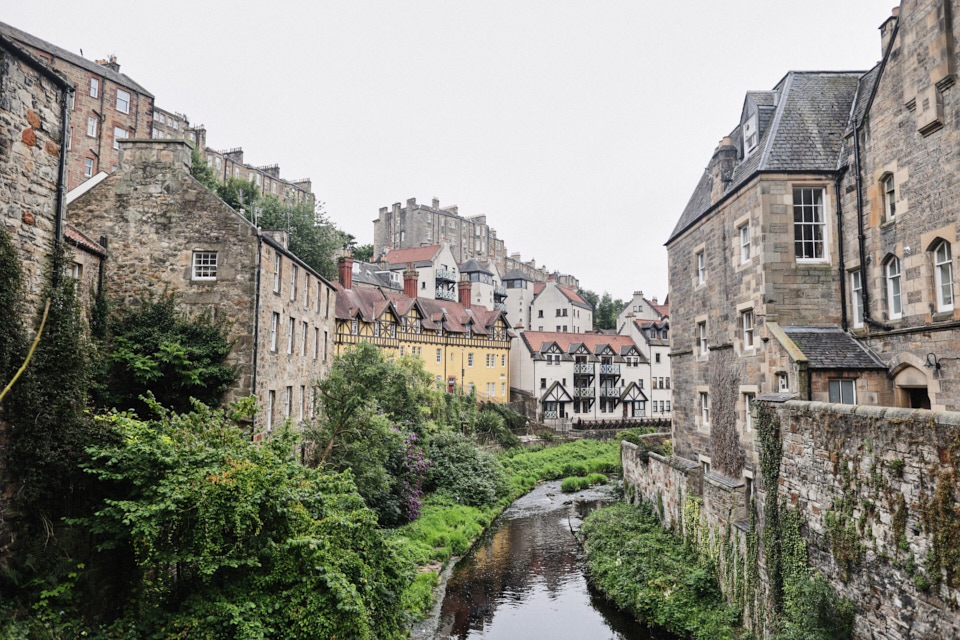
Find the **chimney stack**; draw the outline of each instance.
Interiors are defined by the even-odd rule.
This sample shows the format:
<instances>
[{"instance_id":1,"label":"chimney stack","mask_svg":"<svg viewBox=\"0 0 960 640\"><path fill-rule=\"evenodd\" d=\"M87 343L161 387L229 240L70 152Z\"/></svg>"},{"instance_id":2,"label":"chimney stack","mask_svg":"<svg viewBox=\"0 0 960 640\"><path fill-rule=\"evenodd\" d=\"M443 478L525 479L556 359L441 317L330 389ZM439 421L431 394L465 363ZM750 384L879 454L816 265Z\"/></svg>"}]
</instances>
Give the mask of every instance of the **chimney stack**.
<instances>
[{"instance_id":1,"label":"chimney stack","mask_svg":"<svg viewBox=\"0 0 960 640\"><path fill-rule=\"evenodd\" d=\"M880 26L881 36L881 57L885 55L891 41L894 29L898 23L899 7L894 7L892 10L892 15Z\"/></svg>"},{"instance_id":2,"label":"chimney stack","mask_svg":"<svg viewBox=\"0 0 960 640\"><path fill-rule=\"evenodd\" d=\"M440 203L439 198L435 197L432 200L432 206L435 210L440 208Z\"/></svg>"},{"instance_id":3,"label":"chimney stack","mask_svg":"<svg viewBox=\"0 0 960 640\"><path fill-rule=\"evenodd\" d=\"M410 298L416 298L417 296L418 272L413 267L412 262L403 273L404 281L404 295Z\"/></svg>"},{"instance_id":4,"label":"chimney stack","mask_svg":"<svg viewBox=\"0 0 960 640\"><path fill-rule=\"evenodd\" d=\"M338 259L339 282L345 290L352 290L352 273L354 260L350 256L345 256Z\"/></svg>"},{"instance_id":5,"label":"chimney stack","mask_svg":"<svg viewBox=\"0 0 960 640\"><path fill-rule=\"evenodd\" d=\"M458 284L459 303L466 309L471 309L471 302L472 286L470 280L461 280Z\"/></svg>"}]
</instances>

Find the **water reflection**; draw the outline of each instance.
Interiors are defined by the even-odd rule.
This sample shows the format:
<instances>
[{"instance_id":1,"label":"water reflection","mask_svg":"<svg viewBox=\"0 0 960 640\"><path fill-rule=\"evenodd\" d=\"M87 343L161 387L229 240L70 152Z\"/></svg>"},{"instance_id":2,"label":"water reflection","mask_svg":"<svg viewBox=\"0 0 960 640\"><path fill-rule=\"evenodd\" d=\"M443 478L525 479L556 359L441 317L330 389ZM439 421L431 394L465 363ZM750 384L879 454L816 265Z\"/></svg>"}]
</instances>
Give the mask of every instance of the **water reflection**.
<instances>
[{"instance_id":1,"label":"water reflection","mask_svg":"<svg viewBox=\"0 0 960 640\"><path fill-rule=\"evenodd\" d=\"M560 493L558 481L542 485L513 504L486 533L474 550L457 565L448 583L442 607L437 639L515 639L665 640L669 636L652 631L611 607L588 588L583 572L583 557L571 531L570 496ZM577 496L591 499L577 510L582 516L603 497L598 491ZM578 519L576 513L572 518L575 527Z\"/></svg>"}]
</instances>

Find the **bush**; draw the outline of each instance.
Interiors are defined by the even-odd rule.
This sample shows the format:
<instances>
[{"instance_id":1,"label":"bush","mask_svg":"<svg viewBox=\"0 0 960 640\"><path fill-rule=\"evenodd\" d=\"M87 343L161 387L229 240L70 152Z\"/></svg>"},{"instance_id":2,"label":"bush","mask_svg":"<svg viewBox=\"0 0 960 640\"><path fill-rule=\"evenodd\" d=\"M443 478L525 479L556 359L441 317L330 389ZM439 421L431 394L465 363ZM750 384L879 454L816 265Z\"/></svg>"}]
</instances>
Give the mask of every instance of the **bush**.
<instances>
[{"instance_id":1,"label":"bush","mask_svg":"<svg viewBox=\"0 0 960 640\"><path fill-rule=\"evenodd\" d=\"M608 478L604 474L600 473L590 473L586 478L590 485L602 485L607 484Z\"/></svg>"},{"instance_id":2,"label":"bush","mask_svg":"<svg viewBox=\"0 0 960 640\"><path fill-rule=\"evenodd\" d=\"M580 477L568 477L563 480L561 484L561 491L564 493L571 493L579 491L583 487L581 486Z\"/></svg>"},{"instance_id":3,"label":"bush","mask_svg":"<svg viewBox=\"0 0 960 640\"><path fill-rule=\"evenodd\" d=\"M571 462L563 465L562 468L562 475L569 476L585 476L591 471L586 464L582 462Z\"/></svg>"},{"instance_id":4,"label":"bush","mask_svg":"<svg viewBox=\"0 0 960 640\"><path fill-rule=\"evenodd\" d=\"M492 504L509 492L510 483L501 464L493 454L481 450L471 439L450 431L431 436L427 442L427 453L432 465L425 485L427 489L443 493L467 506L479 506Z\"/></svg>"}]
</instances>

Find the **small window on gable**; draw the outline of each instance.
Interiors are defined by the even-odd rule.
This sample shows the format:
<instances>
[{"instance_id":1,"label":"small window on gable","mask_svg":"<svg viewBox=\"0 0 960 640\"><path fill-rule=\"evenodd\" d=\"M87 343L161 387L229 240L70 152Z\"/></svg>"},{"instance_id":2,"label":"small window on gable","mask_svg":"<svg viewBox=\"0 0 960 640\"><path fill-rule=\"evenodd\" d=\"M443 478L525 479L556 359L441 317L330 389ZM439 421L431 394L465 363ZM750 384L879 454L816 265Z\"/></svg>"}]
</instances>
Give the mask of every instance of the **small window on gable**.
<instances>
[{"instance_id":1,"label":"small window on gable","mask_svg":"<svg viewBox=\"0 0 960 640\"><path fill-rule=\"evenodd\" d=\"M895 219L896 213L896 199L895 180L893 174L887 174L881 181L884 206L884 221L891 221Z\"/></svg>"},{"instance_id":2,"label":"small window on gable","mask_svg":"<svg viewBox=\"0 0 960 640\"><path fill-rule=\"evenodd\" d=\"M192 280L217 280L217 252L193 252L193 269Z\"/></svg>"},{"instance_id":3,"label":"small window on gable","mask_svg":"<svg viewBox=\"0 0 960 640\"><path fill-rule=\"evenodd\" d=\"M746 157L752 154L757 148L759 141L758 119L757 114L753 114L743 125L743 133L744 155Z\"/></svg>"}]
</instances>

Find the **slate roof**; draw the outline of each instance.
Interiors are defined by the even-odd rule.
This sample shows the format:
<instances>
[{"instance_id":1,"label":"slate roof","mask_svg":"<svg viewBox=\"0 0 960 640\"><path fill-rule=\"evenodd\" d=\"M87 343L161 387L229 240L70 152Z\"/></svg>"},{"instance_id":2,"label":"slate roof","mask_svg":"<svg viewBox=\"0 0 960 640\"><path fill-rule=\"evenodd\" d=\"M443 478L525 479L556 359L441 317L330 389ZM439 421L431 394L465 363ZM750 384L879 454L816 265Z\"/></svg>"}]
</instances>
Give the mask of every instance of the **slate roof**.
<instances>
[{"instance_id":1,"label":"slate roof","mask_svg":"<svg viewBox=\"0 0 960 640\"><path fill-rule=\"evenodd\" d=\"M654 346L669 346L669 338L659 338L661 337L652 338L647 334L647 329L654 329L658 330L667 329L669 335L669 321L658 322L639 320L634 320L635 325L647 343Z\"/></svg>"},{"instance_id":2,"label":"slate roof","mask_svg":"<svg viewBox=\"0 0 960 640\"><path fill-rule=\"evenodd\" d=\"M863 72L792 71L788 73L774 88L776 107L762 106L758 109L759 125L762 133L757 151L740 161L734 169L732 179L725 189L724 196L735 191L758 172L788 172L793 171L830 172L836 169L842 142L842 135L847 125ZM668 240L670 242L690 227L716 203L712 201L713 179L708 168L702 176ZM730 135L736 146L740 146L740 128L738 123ZM758 100L769 101L761 95L765 92L750 92L750 97Z\"/></svg>"},{"instance_id":3,"label":"slate roof","mask_svg":"<svg viewBox=\"0 0 960 640\"><path fill-rule=\"evenodd\" d=\"M392 265L404 265L408 263L413 263L432 262L441 248L441 245L437 244L401 249L393 249L383 256L382 261Z\"/></svg>"},{"instance_id":4,"label":"slate roof","mask_svg":"<svg viewBox=\"0 0 960 640\"><path fill-rule=\"evenodd\" d=\"M471 259L460 265L460 273L480 273L493 276L492 272L483 266L480 262L475 259Z\"/></svg>"},{"instance_id":5,"label":"slate roof","mask_svg":"<svg viewBox=\"0 0 960 640\"><path fill-rule=\"evenodd\" d=\"M117 84L131 88L141 94L154 98L153 94L124 74L112 70L91 60L85 58L0 21L0 33L10 39L40 50L108 79Z\"/></svg>"},{"instance_id":6,"label":"slate roof","mask_svg":"<svg viewBox=\"0 0 960 640\"><path fill-rule=\"evenodd\" d=\"M504 281L511 280L523 280L533 282L533 279L531 278L522 271L518 269L513 269L505 274L501 279Z\"/></svg>"},{"instance_id":7,"label":"slate roof","mask_svg":"<svg viewBox=\"0 0 960 640\"><path fill-rule=\"evenodd\" d=\"M874 352L838 327L798 327L782 327L785 334L795 343L808 359L810 369L848 369L887 370L886 365Z\"/></svg>"},{"instance_id":8,"label":"slate roof","mask_svg":"<svg viewBox=\"0 0 960 640\"><path fill-rule=\"evenodd\" d=\"M383 273L377 273L383 271L378 265L366 262L355 260L354 263L355 271L352 276L352 281L356 283L397 290L402 290L403 286L392 281L388 275Z\"/></svg>"}]
</instances>

